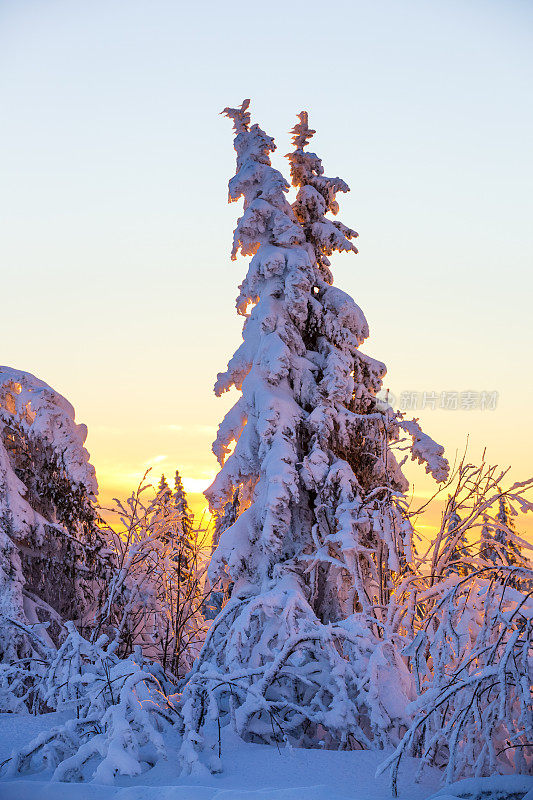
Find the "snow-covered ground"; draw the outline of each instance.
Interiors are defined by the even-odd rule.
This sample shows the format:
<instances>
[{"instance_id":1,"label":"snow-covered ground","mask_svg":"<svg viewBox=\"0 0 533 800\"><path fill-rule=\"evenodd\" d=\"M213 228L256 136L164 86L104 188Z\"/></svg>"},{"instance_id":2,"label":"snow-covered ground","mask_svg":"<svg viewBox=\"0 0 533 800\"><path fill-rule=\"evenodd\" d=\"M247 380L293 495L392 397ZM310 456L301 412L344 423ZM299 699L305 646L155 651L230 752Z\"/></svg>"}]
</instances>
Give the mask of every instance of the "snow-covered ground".
<instances>
[{"instance_id":1,"label":"snow-covered ground","mask_svg":"<svg viewBox=\"0 0 533 800\"><path fill-rule=\"evenodd\" d=\"M180 775L177 759L178 739L167 735L168 759L137 778L119 778L114 786L91 783L51 783L47 773L0 781L0 800L389 800L391 793L387 776L375 777L375 770L385 754L365 751L280 750L272 746L246 744L230 735L224 736L222 752L224 772L215 776L207 771L200 776ZM417 764L411 759L400 774L399 800L425 800L437 793L435 800L454 800L459 797L471 799L482 796L494 800L533 800L533 778L513 776L484 779L485 785L481 786L479 781L465 781L439 790L439 771L428 772L421 783L415 783L411 777ZM37 717L13 714L0 714L0 764L8 757L12 750L26 744L36 735L63 720L64 714L53 713Z\"/></svg>"},{"instance_id":2,"label":"snow-covered ground","mask_svg":"<svg viewBox=\"0 0 533 800\"><path fill-rule=\"evenodd\" d=\"M207 772L199 776L180 775L177 759L178 739L167 738L168 759L137 778L120 778L113 787L94 784L50 783L45 773L0 782L0 800L112 800L208 800L301 800L387 800L391 796L387 776L375 777L376 767L383 758L383 753L278 749L273 746L246 744L230 736L225 736L222 749L223 772L215 776ZM12 750L29 742L32 737L63 719L63 715L55 713L36 717L0 713L0 762L7 758ZM407 800L424 800L437 790L439 776L436 770L419 786L404 774L400 784L400 798Z\"/></svg>"}]
</instances>

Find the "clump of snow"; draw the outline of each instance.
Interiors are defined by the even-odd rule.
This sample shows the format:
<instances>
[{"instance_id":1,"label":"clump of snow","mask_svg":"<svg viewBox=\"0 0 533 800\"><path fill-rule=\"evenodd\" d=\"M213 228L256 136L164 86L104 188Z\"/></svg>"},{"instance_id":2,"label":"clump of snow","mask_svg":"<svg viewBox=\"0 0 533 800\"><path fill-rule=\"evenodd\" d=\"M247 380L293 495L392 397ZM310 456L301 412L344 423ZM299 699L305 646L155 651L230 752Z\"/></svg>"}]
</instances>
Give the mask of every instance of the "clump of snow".
<instances>
[{"instance_id":1,"label":"clump of snow","mask_svg":"<svg viewBox=\"0 0 533 800\"><path fill-rule=\"evenodd\" d=\"M416 420L403 420L398 424L412 437L412 443L411 456L413 460L426 464L426 471L430 474L438 481L442 481L447 478L449 471L449 465L444 456L444 448L421 430L420 426Z\"/></svg>"}]
</instances>

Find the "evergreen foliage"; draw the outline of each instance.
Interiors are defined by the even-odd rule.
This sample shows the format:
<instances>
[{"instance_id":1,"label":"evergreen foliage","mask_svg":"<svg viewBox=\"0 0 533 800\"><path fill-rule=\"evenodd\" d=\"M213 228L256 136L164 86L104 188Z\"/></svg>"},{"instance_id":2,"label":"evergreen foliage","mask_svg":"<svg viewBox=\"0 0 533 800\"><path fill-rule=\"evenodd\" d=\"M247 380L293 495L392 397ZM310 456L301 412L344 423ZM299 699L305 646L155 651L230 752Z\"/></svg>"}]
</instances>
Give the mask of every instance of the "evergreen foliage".
<instances>
[{"instance_id":1,"label":"evergreen foliage","mask_svg":"<svg viewBox=\"0 0 533 800\"><path fill-rule=\"evenodd\" d=\"M385 373L384 365L359 350L369 331L363 312L347 294L332 286L329 257L335 251L355 251L353 230L326 215L338 211L336 195L349 189L340 178L325 178L320 158L304 149L312 134L304 113L293 130L296 150L289 156L292 178L299 191L292 207L285 197L290 186L269 161L275 142L256 124L251 124L247 101L238 109L224 109L234 123L237 173L229 182L229 200L244 199L244 210L235 230L232 254L253 255L236 303L239 314L244 315L243 342L214 386L218 396L234 386L242 395L221 423L213 448L222 468L207 494L212 510L220 519L237 496L239 506L233 523L223 530L210 566L211 577L234 581L230 599L214 622L182 697L185 734L181 754L184 765L191 769L207 721L204 707L223 724L230 722L245 740L271 741L279 736L301 745L345 747L352 741L384 745L396 741L403 721L392 704L382 701L362 668L377 647L385 660L383 668L405 685L402 663L394 648L380 648L382 613L403 560L411 561L411 529L402 492L408 487L391 448L405 428L413 440L412 457L422 460L439 481L446 477L448 469L442 448L421 432L416 422L407 423L375 400Z\"/></svg>"}]
</instances>

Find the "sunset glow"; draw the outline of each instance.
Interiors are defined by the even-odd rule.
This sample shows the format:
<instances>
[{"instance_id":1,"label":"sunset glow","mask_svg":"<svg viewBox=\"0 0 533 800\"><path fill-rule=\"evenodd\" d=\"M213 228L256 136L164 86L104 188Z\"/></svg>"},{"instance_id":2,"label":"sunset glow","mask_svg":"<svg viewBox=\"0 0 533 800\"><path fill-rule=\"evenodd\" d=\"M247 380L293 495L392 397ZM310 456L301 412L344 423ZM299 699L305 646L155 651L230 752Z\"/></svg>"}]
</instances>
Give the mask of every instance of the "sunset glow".
<instances>
[{"instance_id":1,"label":"sunset glow","mask_svg":"<svg viewBox=\"0 0 533 800\"><path fill-rule=\"evenodd\" d=\"M211 386L239 342L241 323L232 306L247 263L229 258L237 205L227 205L227 183L234 165L227 126L217 113L230 99L249 95L250 76L222 52L231 24L220 6L211 3L201 33L188 37L194 23L191 10L159 4L166 23L145 33L142 4L91 3L83 9L58 1L40 5L8 4L3 6L3 106L10 109L9 122L0 132L4 165L2 263L8 266L13 295L24 299L24 326L19 302L4 307L4 362L34 373L66 395L89 430L88 446L98 474L102 502L128 492L150 464L154 475L180 468L197 510L202 506L201 492L218 468L209 448L231 397L215 398ZM452 459L469 437L474 458L487 446L488 460L511 466L516 478L529 474L533 441L524 406L533 391L529 362L533 339L530 322L531 270L526 267L531 210L530 105L531 52L524 4L454 6L456 16L446 16L443 4L414 4L410 11L390 2L384 16L376 5L357 12L358 47L338 45L335 81L324 80L318 59L310 63L307 83L287 91L285 67L256 63L253 81L254 113L277 133L279 147L273 162L281 167L295 113L309 100L317 143L331 173L341 170L353 189L342 201L342 213L359 230L358 256L340 255L334 261L335 281L363 307L371 328L364 350L388 364L387 384L398 399L403 392L498 391L495 411L423 409L417 413L426 429L445 446ZM292 8L284 8L287 24L279 34L279 52L289 53ZM194 70L183 65L196 62L194 39L201 35L204 62ZM417 493L426 491L421 469L407 469ZM388 61L374 57L373 44L378 29ZM357 77L353 104L346 102L345 89ZM342 40L353 28L343 23L336 28ZM338 22L347 11L342 5L330 12ZM247 41L242 54L255 52L256 44ZM125 54L135 53L134 68Z\"/></svg>"},{"instance_id":2,"label":"sunset glow","mask_svg":"<svg viewBox=\"0 0 533 800\"><path fill-rule=\"evenodd\" d=\"M2 338L0 377L0 797L19 799L70 798L312 800L533 800L533 424L531 220L533 216L533 3L522 0L309 0L305 3L203 0L0 0L0 171Z\"/></svg>"}]
</instances>

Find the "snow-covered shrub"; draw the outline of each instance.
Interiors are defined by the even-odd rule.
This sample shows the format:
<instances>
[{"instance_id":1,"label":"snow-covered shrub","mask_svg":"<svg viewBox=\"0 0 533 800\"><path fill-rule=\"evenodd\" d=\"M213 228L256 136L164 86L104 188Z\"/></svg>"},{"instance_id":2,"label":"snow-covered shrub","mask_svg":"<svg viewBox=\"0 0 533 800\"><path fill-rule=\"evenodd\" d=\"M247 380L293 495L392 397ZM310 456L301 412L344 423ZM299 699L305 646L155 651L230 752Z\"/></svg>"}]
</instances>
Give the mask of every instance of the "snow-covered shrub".
<instances>
[{"instance_id":1,"label":"snow-covered shrub","mask_svg":"<svg viewBox=\"0 0 533 800\"><path fill-rule=\"evenodd\" d=\"M174 688L160 666L145 661L139 647L129 658L120 659L115 655L113 646L107 646L107 638L103 635L93 644L82 638L71 623L67 623L68 635L52 659L41 681L41 691L51 709L72 711L66 722L39 735L26 746L15 752L5 765L4 774L11 775L53 770L52 779L66 781L92 778L101 783L111 783L117 775L137 775L155 764L166 753L161 730L176 723L176 713L170 697Z\"/></svg>"},{"instance_id":2,"label":"snow-covered shrub","mask_svg":"<svg viewBox=\"0 0 533 800\"><path fill-rule=\"evenodd\" d=\"M470 464L464 455L448 481L436 494L435 499L445 490L450 492L444 505L440 526L429 548L422 557L435 581L456 574L464 576L473 571L482 563L495 565L531 567L523 551L533 550L532 546L517 534L514 521L518 515L533 511L533 503L527 498L533 488L533 478L514 483L507 488L501 488L509 469L502 470L496 465L490 465L483 459L480 464ZM410 511L411 516L417 518L419 510Z\"/></svg>"},{"instance_id":3,"label":"snow-covered shrub","mask_svg":"<svg viewBox=\"0 0 533 800\"><path fill-rule=\"evenodd\" d=\"M491 775L495 773L530 773L533 769L533 593L530 588L533 577L533 571L524 567L485 567L457 581L443 595L405 652L410 658L416 675L420 693L411 707L413 721L395 752L381 768L391 768L393 787L396 788L398 767L404 754L420 757L420 769L429 764L444 767L446 783L467 776Z\"/></svg>"},{"instance_id":4,"label":"snow-covered shrub","mask_svg":"<svg viewBox=\"0 0 533 800\"><path fill-rule=\"evenodd\" d=\"M507 471L484 462L473 466L463 458L442 491L448 491L440 526L426 552L416 556L410 571L394 591L395 627L404 640L403 653L415 682L416 698L407 710L411 717L409 728L393 756L382 767L390 767L395 788L400 760L406 753L421 757L420 769L429 764L443 767L445 782L473 774L484 775L496 772L525 772L532 767L531 704L532 661L533 569L521 550L530 547L516 532L512 518L533 509L528 495L533 485L532 479L501 488ZM506 510L506 520L502 520L502 507ZM408 512L416 518L419 509Z\"/></svg>"},{"instance_id":5,"label":"snow-covered shrub","mask_svg":"<svg viewBox=\"0 0 533 800\"><path fill-rule=\"evenodd\" d=\"M329 257L334 251L355 251L353 230L328 216L337 213L336 193L349 191L342 179L325 177L320 159L304 149L312 134L304 113L293 130L295 150L289 157L297 198L292 207L287 201L288 183L269 163L274 140L250 120L247 100L240 109L225 109L234 123L238 173L229 182L229 200L244 199L244 211L235 229L232 255L253 255L237 301L237 312L245 317L242 343L215 384L218 396L234 387L243 393L221 424L213 448L222 468L206 494L216 518L233 515L232 525L224 525L210 567L210 577L233 584L230 599L212 625L202 652L183 691L184 741L181 760L191 769L198 747L210 738L210 727L230 721L241 737L256 741L287 740L305 747L327 742L329 747L380 746L397 742L406 724L401 706L411 699L411 684L395 638L384 631L384 614L396 579L412 559L411 532L403 493L408 486L391 448L406 431L411 438L411 457L424 461L437 481L447 477L448 467L442 448L411 423L377 401L386 366L359 350L369 331L364 314L351 297L332 285ZM367 676L382 671L401 688L397 695L377 695Z\"/></svg>"},{"instance_id":6,"label":"snow-covered shrub","mask_svg":"<svg viewBox=\"0 0 533 800\"><path fill-rule=\"evenodd\" d=\"M48 623L41 623L33 626L16 623L10 619L10 626L17 632L23 633L27 655L20 657L5 658L0 664L0 711L11 713L31 713L36 714L48 709L44 698L42 682L48 666L55 652L55 648L45 640Z\"/></svg>"},{"instance_id":7,"label":"snow-covered shrub","mask_svg":"<svg viewBox=\"0 0 533 800\"><path fill-rule=\"evenodd\" d=\"M34 630L26 625L24 631L35 646L31 657L3 665L0 671L0 696L4 695L4 707L14 710L30 707L68 712L67 721L37 738L12 756L5 768L9 774L53 770L53 780L81 780L91 777L100 782L111 782L115 775L137 775L165 754L161 732L164 725L175 725L179 719L171 696L176 690L177 677L186 673L199 650L208 625L203 614L211 593L205 586L206 563L200 537L203 532L195 528L178 474L173 493L163 479L154 498L146 479L125 503L117 502L121 525L101 527L110 555L109 582L98 598L97 606L82 635L74 622L62 622L63 638L58 648L39 638L43 625Z\"/></svg>"},{"instance_id":8,"label":"snow-covered shrub","mask_svg":"<svg viewBox=\"0 0 533 800\"><path fill-rule=\"evenodd\" d=\"M125 503L115 500L119 523L104 529L110 551L115 555L110 581L101 597L93 622L92 640L104 632L113 641L117 654L123 657L129 656L136 646L141 646L145 656L157 662L176 676L183 677L189 670L202 645L207 627L204 613L209 603L211 588L206 585L205 578L207 567L204 542L206 531L194 526L178 472L173 493L163 478L154 497L145 475L137 489Z\"/></svg>"},{"instance_id":9,"label":"snow-covered shrub","mask_svg":"<svg viewBox=\"0 0 533 800\"><path fill-rule=\"evenodd\" d=\"M393 745L398 741L406 725L404 707L412 698L412 681L401 655L397 639L373 631L361 614L338 623L322 624L312 612L297 581L291 576L286 576L260 596L244 597L235 591L210 630L202 656L189 677L181 703L184 738L180 755L184 767L194 771L198 744L206 748L217 744L205 723L211 720L223 726L231 723L238 734L247 741L266 742L277 741L306 746L324 745L328 747L348 749ZM249 633L254 632L270 648L271 656L260 655L256 637ZM211 768L219 768L215 756L210 763Z\"/></svg>"}]
</instances>

